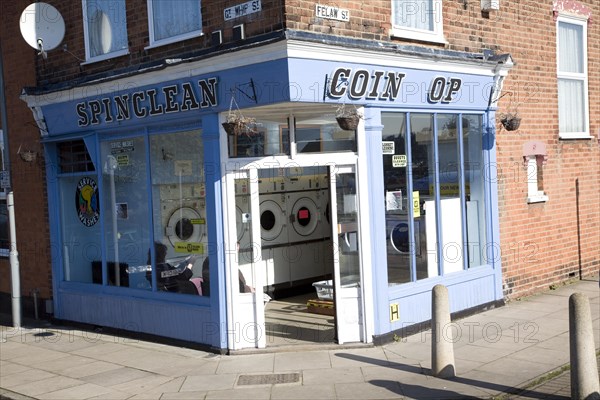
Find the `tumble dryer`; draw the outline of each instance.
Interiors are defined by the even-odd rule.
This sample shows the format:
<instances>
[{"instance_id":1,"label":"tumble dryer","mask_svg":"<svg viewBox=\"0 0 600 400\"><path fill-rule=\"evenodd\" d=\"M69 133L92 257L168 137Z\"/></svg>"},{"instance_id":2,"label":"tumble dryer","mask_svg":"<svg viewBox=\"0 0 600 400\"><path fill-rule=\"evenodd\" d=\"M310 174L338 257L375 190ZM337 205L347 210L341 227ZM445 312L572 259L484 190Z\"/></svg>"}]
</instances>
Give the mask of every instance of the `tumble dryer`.
<instances>
[{"instance_id":1,"label":"tumble dryer","mask_svg":"<svg viewBox=\"0 0 600 400\"><path fill-rule=\"evenodd\" d=\"M409 255L411 251L410 244L414 241L416 256L421 256L420 220L414 220L415 239L413 240L410 235L409 226L407 215L399 214L388 214L386 217L386 234L388 242L388 251L399 254Z\"/></svg>"},{"instance_id":2,"label":"tumble dryer","mask_svg":"<svg viewBox=\"0 0 600 400\"><path fill-rule=\"evenodd\" d=\"M284 193L274 193L272 194L264 194L260 196L260 220L262 244L266 248L279 245L283 245L288 243L288 238L286 218L286 197Z\"/></svg>"}]
</instances>

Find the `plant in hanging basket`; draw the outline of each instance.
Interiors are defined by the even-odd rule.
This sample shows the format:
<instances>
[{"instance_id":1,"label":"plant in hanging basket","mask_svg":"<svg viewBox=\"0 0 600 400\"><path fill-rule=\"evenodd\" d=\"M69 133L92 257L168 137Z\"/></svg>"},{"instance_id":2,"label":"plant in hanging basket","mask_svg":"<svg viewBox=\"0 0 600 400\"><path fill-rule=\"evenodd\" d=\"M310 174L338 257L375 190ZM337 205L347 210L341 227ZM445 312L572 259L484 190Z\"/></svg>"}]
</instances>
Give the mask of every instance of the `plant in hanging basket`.
<instances>
[{"instance_id":1,"label":"plant in hanging basket","mask_svg":"<svg viewBox=\"0 0 600 400\"><path fill-rule=\"evenodd\" d=\"M226 122L222 123L222 125L226 132L230 135L238 135L238 136L243 134L250 135L257 133L256 124L256 119L251 117L244 117L241 113L233 112L228 115Z\"/></svg>"},{"instance_id":2,"label":"plant in hanging basket","mask_svg":"<svg viewBox=\"0 0 600 400\"><path fill-rule=\"evenodd\" d=\"M501 115L500 121L504 127L507 131L513 131L518 129L520 125L521 121L521 117L518 114L514 113L508 113Z\"/></svg>"},{"instance_id":3,"label":"plant in hanging basket","mask_svg":"<svg viewBox=\"0 0 600 400\"><path fill-rule=\"evenodd\" d=\"M355 106L349 107L342 103L336 110L336 120L341 129L346 130L355 130L363 116Z\"/></svg>"}]
</instances>

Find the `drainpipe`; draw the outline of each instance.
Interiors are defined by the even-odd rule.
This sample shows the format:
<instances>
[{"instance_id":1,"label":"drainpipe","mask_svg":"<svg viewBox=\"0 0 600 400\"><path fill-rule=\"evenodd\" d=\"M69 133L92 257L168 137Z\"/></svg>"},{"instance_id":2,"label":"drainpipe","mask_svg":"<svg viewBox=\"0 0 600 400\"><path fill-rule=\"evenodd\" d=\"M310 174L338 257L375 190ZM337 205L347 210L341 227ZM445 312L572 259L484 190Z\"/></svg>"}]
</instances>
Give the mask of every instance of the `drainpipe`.
<instances>
[{"instance_id":1,"label":"drainpipe","mask_svg":"<svg viewBox=\"0 0 600 400\"><path fill-rule=\"evenodd\" d=\"M18 255L16 244L16 235L13 192L10 190L7 195L7 207L9 215L10 237L10 258L12 297L12 315L13 327L17 328L21 327L21 304L20 281L20 277ZM6 98L4 88L4 75L2 51L0 46L0 114L2 118L0 122L0 128L3 132L4 154L4 165L9 173L11 170L7 116ZM10 182L8 190L12 188L12 182Z\"/></svg>"}]
</instances>

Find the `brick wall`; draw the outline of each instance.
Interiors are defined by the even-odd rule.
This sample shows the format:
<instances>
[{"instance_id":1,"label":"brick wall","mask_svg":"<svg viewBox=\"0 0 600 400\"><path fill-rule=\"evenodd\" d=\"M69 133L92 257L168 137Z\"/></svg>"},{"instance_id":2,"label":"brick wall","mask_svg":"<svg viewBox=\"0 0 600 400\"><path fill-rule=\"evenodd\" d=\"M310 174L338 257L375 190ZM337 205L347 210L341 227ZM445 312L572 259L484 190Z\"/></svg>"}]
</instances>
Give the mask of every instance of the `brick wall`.
<instances>
[{"instance_id":1,"label":"brick wall","mask_svg":"<svg viewBox=\"0 0 600 400\"><path fill-rule=\"evenodd\" d=\"M262 0L262 12L224 22L224 9L244 2L243 1L227 0L203 1L201 9L202 15L202 36L171 44L147 49L149 45L148 12L146 0L132 0L126 2L126 16L129 46L129 54L107 60L81 65L85 60L84 30L82 21L83 13L80 3L74 3L69 0L46 1L57 8L66 22L66 31L64 40L60 48L52 51L50 57L39 65L38 85L68 81L90 75L99 74L114 70L130 68L141 63L150 63L186 54L192 54L209 50L218 50L233 43L232 26L244 23L246 36L250 38L282 29L282 0ZM219 29L223 30L223 45L219 47L211 46L211 33Z\"/></svg>"},{"instance_id":2,"label":"brick wall","mask_svg":"<svg viewBox=\"0 0 600 400\"><path fill-rule=\"evenodd\" d=\"M5 82L5 92L7 104L7 130L9 137L9 149L10 165L15 207L17 246L19 255L22 297L28 298L34 288L39 289L41 298L50 298L52 294L49 242L47 199L44 162L39 130L28 107L19 97L22 87L35 85L35 67L39 59L36 55L36 51L27 45L21 36L18 23L21 12L31 1L0 2L0 35ZM0 292L11 293L11 285L9 259L3 257L0 261ZM37 152L37 159L32 162L24 162L17 153L19 148ZM31 301L25 298L23 305L27 312L31 310ZM10 307L10 303L3 302L3 308Z\"/></svg>"}]
</instances>

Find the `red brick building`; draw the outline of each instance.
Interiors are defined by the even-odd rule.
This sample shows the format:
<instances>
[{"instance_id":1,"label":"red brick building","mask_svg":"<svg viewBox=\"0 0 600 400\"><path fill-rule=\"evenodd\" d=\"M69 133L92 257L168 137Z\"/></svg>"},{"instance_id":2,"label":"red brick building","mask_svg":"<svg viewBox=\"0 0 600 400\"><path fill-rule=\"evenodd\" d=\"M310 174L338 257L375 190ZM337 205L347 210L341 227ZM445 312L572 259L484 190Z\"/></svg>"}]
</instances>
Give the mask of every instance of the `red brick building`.
<instances>
[{"instance_id":1,"label":"red brick building","mask_svg":"<svg viewBox=\"0 0 600 400\"><path fill-rule=\"evenodd\" d=\"M347 1L334 3L307 1L257 0L248 2L222 1L183 2L202 19L198 26L172 37L162 31L168 20L152 19L161 5L139 0L124 3L86 0L82 4L63 1L49 1L65 20L65 35L59 47L49 51L46 60L24 43L19 32L19 15L29 2L2 2L1 43L6 114L2 124L9 137L10 170L15 198L22 293L26 298L36 288L44 300L63 290L55 271L65 262L64 243L50 231L46 184L67 175L54 175L47 169L60 169L58 139L47 137L36 125L30 107L40 104L46 106L108 93L119 93L167 78L171 70L177 78L201 71L227 70L281 43L290 43L289 54L298 46L323 51L320 61L350 60L350 54L376 65L380 53L383 66L394 66L393 57L422 63L424 69L452 72L452 64L470 63L469 72L509 53L512 61L500 62L497 71L505 69L502 91L491 94L492 113L482 114L496 119L482 125L495 127L492 153L485 155L486 209L480 209L479 225L487 225L487 247L494 261L502 297L510 299L544 290L568 280L597 274L600 260L600 4L593 1L442 1ZM374 336L383 336L402 327L397 324L376 322L396 303L403 315L405 293L374 300L375 308ZM96 116L108 123L115 116L99 108L113 100L102 98L96 107L81 108L79 127L60 130L66 138L91 129L82 121ZM94 21L103 14L109 16L110 23L126 28L125 36L113 27L113 46L92 42L92 32L103 27ZM466 97L491 96L462 77L461 97L465 104L458 116L480 106ZM378 272L360 268L363 287L373 281L373 292L380 292L378 284L392 282L378 276L392 273L388 256L388 268ZM235 83L244 113L252 113L252 93L243 88L243 76ZM8 257L0 260L0 290L8 300L10 289ZM207 245L229 248L226 230L209 231ZM362 244L360 255L378 265L387 258L377 256L376 243ZM426 243L416 223L406 228L412 237L409 254ZM366 135L386 130L384 107L381 116L366 122ZM517 130L509 131L500 122L503 115L517 111L522 120ZM417 253L410 277L397 283L422 283ZM298 89L319 101L322 87L302 86ZM21 160L17 149L34 151L38 157L33 163ZM105 282L110 281L110 255L103 255ZM422 190L421 197L433 196L430 205L443 200L443 188L438 195ZM459 307L458 312L492 302L490 298ZM457 180L463 203L474 196ZM463 240L471 228L463 206ZM225 299L213 302L208 304L226 314ZM217 268L225 270L227 253L214 253L220 260ZM255 88L255 99L278 85ZM277 294L279 282L266 281L271 295ZM147 244L136 250L136 259L145 259ZM430 260L428 278L444 276L443 268L432 274ZM98 134L120 126L99 124ZM402 189L406 196L418 186L416 181ZM376 231L381 223L374 222L362 235ZM438 246L444 222L438 214ZM216 189L216 211L220 210L218 196L227 197ZM389 187L386 176L376 190ZM306 279L332 275L328 270ZM361 178L373 177L384 172L376 170ZM19 98L23 87L29 87L23 100ZM409 214L415 220L425 209ZM377 202L363 197L362 205ZM269 113L259 109L258 120ZM370 79L385 79L373 72ZM156 292L156 281L147 290ZM382 240L392 240L390 231ZM168 336L163 330L150 332ZM357 93L362 81L355 81ZM201 128L209 133L205 120Z\"/></svg>"}]
</instances>

